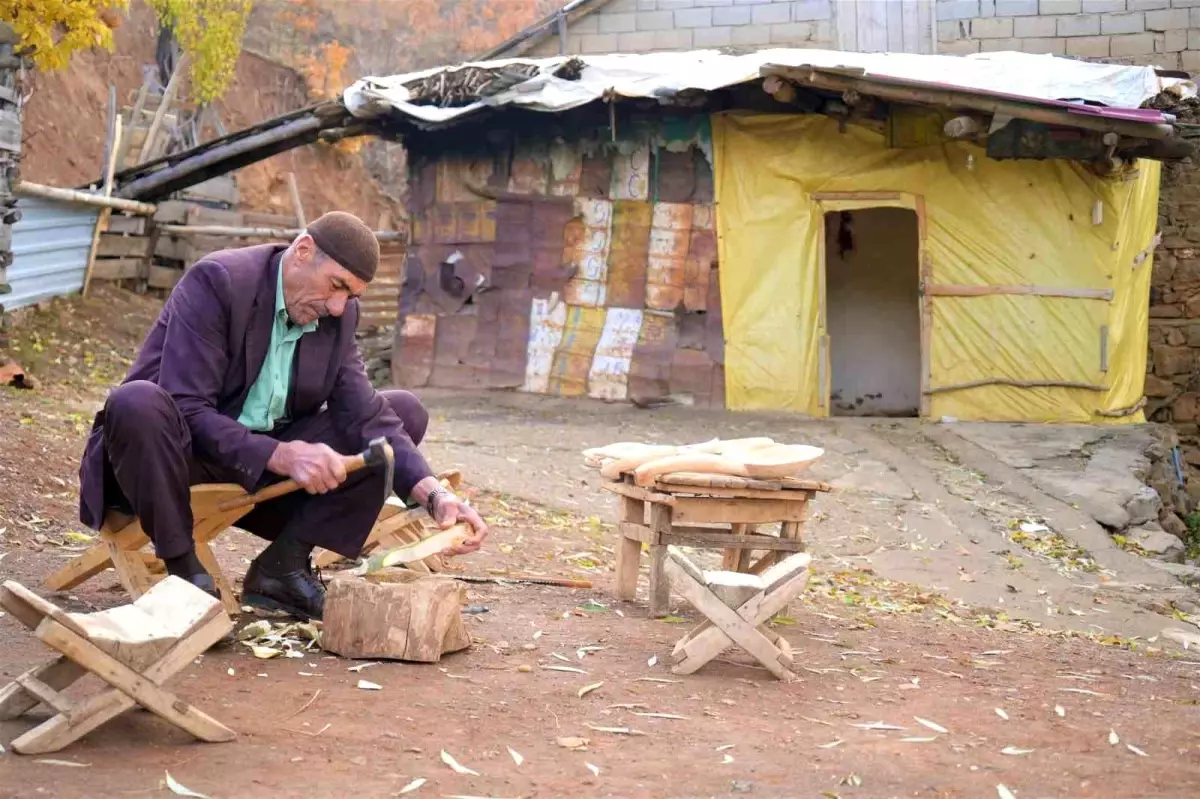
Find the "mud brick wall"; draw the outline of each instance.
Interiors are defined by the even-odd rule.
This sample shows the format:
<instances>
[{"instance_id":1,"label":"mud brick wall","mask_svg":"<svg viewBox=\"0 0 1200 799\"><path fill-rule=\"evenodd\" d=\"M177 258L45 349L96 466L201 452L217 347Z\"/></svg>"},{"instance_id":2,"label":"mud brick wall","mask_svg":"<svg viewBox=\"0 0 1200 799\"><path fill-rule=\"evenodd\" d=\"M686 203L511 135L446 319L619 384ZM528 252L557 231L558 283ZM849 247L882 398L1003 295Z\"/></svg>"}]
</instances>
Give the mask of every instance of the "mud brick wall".
<instances>
[{"instance_id":1,"label":"mud brick wall","mask_svg":"<svg viewBox=\"0 0 1200 799\"><path fill-rule=\"evenodd\" d=\"M1161 184L1159 229L1162 239L1155 256L1151 286L1148 372L1146 380L1147 416L1151 421L1173 423L1179 437L1183 459L1189 467L1188 492L1194 499L1200 499L1200 165L1187 161L1164 164Z\"/></svg>"},{"instance_id":2,"label":"mud brick wall","mask_svg":"<svg viewBox=\"0 0 1200 799\"><path fill-rule=\"evenodd\" d=\"M414 235L405 270L392 361L392 379L398 386L520 390L533 393L652 404L666 399L706 407L724 407L723 332L716 267L717 254L707 116L625 127L620 141L584 140L531 134L475 152L436 151L413 159L409 203Z\"/></svg>"}]
</instances>

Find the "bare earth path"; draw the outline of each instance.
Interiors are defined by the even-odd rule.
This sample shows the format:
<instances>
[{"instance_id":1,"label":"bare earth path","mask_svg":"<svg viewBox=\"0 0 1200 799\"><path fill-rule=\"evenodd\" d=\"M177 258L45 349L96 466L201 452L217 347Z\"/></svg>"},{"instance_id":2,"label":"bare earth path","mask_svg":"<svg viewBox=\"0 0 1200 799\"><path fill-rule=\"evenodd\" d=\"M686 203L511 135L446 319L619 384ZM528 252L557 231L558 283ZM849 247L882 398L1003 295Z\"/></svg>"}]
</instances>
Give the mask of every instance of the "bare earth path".
<instances>
[{"instance_id":1,"label":"bare earth path","mask_svg":"<svg viewBox=\"0 0 1200 799\"><path fill-rule=\"evenodd\" d=\"M956 427L856 420L815 423L785 417L635 409L507 395L457 396L428 393L435 419L427 449L436 466L464 468L476 501L496 527L487 552L456 563L465 570L506 569L590 578L593 591L471 585L471 604L488 610L467 616L476 645L433 666L384 664L349 673L350 662L315 652L298 659L257 660L236 643L216 647L173 684L181 694L240 731L233 745L196 745L146 712L130 713L54 757L76 767L0 753L0 797L166 796L165 771L192 790L215 797L386 797L421 778L428 781L405 796L820 797L1001 797L1000 784L1017 797L1184 797L1200 792L1200 657L1158 637L1164 628L1196 628L1170 615L1169 601L1187 608L1192 591L1118 547L1083 513L1050 496ZM586 446L631 439L683 441L758 433L827 447L818 473L847 487L821 499L806 529L818 567L809 591L780 630L798 653L802 682L782 686L735 650L694 676L674 677L667 667L672 644L697 619L680 603L676 620L648 620L643 604L612 601L612 508L577 453ZM16 356L43 379L38 392L0 391L0 576L32 586L80 546L74 508L76 463L92 410L125 364L156 307L150 299L103 291L96 299L42 316ZM6 616L0 619L0 678L11 677L47 656L41 646ZM109 572L55 601L78 611L117 604L122 596ZM218 555L239 577L260 543L242 533L223 538ZM481 776L458 776L439 760L443 749ZM0 745L6 746L28 723L0 722ZM1013 536L1033 520L1061 535ZM583 750L558 745L566 736L589 739ZM381 693L356 689L360 677L381 684ZM594 727L627 728L642 735L613 734ZM580 687L599 682L604 685L579 699ZM565 661L587 673L553 671Z\"/></svg>"}]
</instances>

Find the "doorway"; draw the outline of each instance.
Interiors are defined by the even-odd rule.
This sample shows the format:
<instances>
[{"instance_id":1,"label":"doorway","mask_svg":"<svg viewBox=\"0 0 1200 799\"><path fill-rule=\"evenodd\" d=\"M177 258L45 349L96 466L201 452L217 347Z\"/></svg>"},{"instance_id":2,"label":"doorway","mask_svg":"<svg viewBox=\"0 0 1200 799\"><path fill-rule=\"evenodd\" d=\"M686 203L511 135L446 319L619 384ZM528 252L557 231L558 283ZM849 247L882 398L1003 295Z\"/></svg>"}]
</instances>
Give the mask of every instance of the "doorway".
<instances>
[{"instance_id":1,"label":"doorway","mask_svg":"<svg viewBox=\"0 0 1200 799\"><path fill-rule=\"evenodd\" d=\"M919 239L918 214L904 208L881 207L847 211L832 211L825 214L825 256L826 325L829 338L830 410L832 416L918 417L921 401L921 354Z\"/></svg>"}]
</instances>

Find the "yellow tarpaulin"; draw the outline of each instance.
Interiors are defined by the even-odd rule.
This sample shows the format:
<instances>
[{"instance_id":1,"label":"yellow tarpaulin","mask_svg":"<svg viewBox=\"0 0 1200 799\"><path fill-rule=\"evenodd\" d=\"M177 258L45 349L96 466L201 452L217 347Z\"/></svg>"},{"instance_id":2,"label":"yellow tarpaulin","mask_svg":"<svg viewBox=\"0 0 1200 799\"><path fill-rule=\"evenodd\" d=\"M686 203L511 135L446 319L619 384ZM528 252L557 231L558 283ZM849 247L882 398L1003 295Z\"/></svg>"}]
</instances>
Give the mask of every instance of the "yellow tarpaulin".
<instances>
[{"instance_id":1,"label":"yellow tarpaulin","mask_svg":"<svg viewBox=\"0 0 1200 799\"><path fill-rule=\"evenodd\" d=\"M843 132L826 117L722 114L713 117L713 131L727 402L732 409L781 409L828 416L826 361L822 363L824 212L886 205L910 208L924 215L922 253L928 265L927 283L941 287L1015 287L1112 291L1112 299L1010 294L930 297L927 340L929 416L976 420L1090 422L1144 422L1143 415L1105 416L1133 406L1142 398L1146 360L1151 257L1157 218L1159 163L1141 160L1136 171L1118 178L1099 178L1076 161L990 161L979 147L959 142L909 149L886 149L882 135L851 125ZM959 384L997 379L1079 383L1093 388L986 386L955 388ZM1099 224L1094 224L1095 202L1103 204ZM846 195L874 192L861 200Z\"/></svg>"}]
</instances>

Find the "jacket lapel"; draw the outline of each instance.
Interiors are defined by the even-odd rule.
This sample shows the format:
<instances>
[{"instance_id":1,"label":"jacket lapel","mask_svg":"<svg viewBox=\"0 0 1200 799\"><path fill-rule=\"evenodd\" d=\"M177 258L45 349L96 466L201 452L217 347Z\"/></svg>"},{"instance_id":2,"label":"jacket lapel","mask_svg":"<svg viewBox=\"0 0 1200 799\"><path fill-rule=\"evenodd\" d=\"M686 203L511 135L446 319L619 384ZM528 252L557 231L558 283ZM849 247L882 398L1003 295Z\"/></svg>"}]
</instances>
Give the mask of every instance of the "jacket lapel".
<instances>
[{"instance_id":1,"label":"jacket lapel","mask_svg":"<svg viewBox=\"0 0 1200 799\"><path fill-rule=\"evenodd\" d=\"M269 262L257 290L253 306L249 315L246 336L246 369L245 382L239 406L244 405L245 398L260 372L264 363L269 345L274 318L278 276L280 267L281 255L275 255Z\"/></svg>"}]
</instances>

